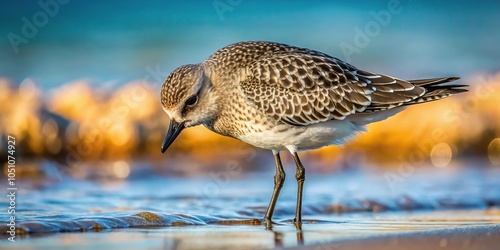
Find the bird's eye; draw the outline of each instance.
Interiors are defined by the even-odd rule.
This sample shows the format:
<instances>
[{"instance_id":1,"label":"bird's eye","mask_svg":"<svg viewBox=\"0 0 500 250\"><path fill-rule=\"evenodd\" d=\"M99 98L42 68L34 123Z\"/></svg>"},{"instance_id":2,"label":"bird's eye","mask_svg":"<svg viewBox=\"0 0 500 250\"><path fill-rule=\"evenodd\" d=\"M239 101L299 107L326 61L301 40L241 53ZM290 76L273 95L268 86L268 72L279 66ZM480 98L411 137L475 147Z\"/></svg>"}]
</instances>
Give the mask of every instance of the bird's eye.
<instances>
[{"instance_id":1,"label":"bird's eye","mask_svg":"<svg viewBox=\"0 0 500 250\"><path fill-rule=\"evenodd\" d=\"M186 100L185 105L189 107L190 107L194 106L197 102L198 100L198 96L196 95L194 95L192 96Z\"/></svg>"}]
</instances>

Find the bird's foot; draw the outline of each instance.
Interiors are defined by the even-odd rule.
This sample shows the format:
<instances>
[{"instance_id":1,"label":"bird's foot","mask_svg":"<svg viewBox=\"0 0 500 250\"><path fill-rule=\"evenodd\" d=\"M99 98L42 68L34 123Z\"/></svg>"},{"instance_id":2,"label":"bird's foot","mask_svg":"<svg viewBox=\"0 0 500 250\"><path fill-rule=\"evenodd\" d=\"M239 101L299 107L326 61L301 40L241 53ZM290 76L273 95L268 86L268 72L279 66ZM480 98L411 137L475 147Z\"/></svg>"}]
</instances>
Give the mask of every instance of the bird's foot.
<instances>
[{"instance_id":1,"label":"bird's foot","mask_svg":"<svg viewBox=\"0 0 500 250\"><path fill-rule=\"evenodd\" d=\"M302 222L301 220L297 220L296 217L293 221L293 223L298 230L301 230L302 228Z\"/></svg>"},{"instance_id":2,"label":"bird's foot","mask_svg":"<svg viewBox=\"0 0 500 250\"><path fill-rule=\"evenodd\" d=\"M266 229L272 229L273 224L276 224L269 218L265 218L262 220L262 224L265 225Z\"/></svg>"}]
</instances>

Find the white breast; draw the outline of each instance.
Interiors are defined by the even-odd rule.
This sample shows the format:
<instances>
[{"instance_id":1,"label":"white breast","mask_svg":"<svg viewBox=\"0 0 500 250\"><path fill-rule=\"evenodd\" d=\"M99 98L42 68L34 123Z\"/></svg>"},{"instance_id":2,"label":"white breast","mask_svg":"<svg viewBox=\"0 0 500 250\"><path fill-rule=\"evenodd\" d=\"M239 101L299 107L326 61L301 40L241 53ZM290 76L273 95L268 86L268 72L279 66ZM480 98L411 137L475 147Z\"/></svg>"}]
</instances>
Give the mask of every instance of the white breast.
<instances>
[{"instance_id":1,"label":"white breast","mask_svg":"<svg viewBox=\"0 0 500 250\"><path fill-rule=\"evenodd\" d=\"M343 143L357 132L364 131L364 127L353 123L347 120L337 121L331 120L333 121L324 122L308 126L302 126L300 127L288 125L279 125L269 130L264 130L261 132L248 133L239 137L238 139L255 146L261 148L279 151L284 150L287 148L295 148L300 151L314 149L334 144L339 144Z\"/></svg>"}]
</instances>

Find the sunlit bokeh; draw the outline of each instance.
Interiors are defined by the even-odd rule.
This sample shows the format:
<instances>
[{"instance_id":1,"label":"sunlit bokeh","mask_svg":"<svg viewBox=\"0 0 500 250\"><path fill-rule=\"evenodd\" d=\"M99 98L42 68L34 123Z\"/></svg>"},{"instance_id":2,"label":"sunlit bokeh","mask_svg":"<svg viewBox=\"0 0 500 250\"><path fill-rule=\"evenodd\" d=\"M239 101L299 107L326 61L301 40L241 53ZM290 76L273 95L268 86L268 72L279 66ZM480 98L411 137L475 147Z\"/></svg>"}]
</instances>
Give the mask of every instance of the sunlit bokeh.
<instances>
[{"instance_id":1,"label":"sunlit bokeh","mask_svg":"<svg viewBox=\"0 0 500 250\"><path fill-rule=\"evenodd\" d=\"M452 150L449 144L445 143L439 143L434 146L431 151L430 156L432 164L437 167L446 167L450 162L453 156Z\"/></svg>"},{"instance_id":2,"label":"sunlit bokeh","mask_svg":"<svg viewBox=\"0 0 500 250\"><path fill-rule=\"evenodd\" d=\"M40 90L31 78L16 84L3 78L0 82L1 89L0 102L7 104L0 107L4 115L1 121L2 135L14 134L23 148L22 154L31 157L54 158L65 159L69 156L84 160L100 159L121 160L137 157L146 157L153 159L161 157L159 150L161 142L168 125L168 117L160 108L158 89L145 88L155 84L136 81L126 84L114 91L103 91L86 80L81 80L64 84L49 93ZM500 125L500 73L496 75L479 75L465 79L462 83L471 84L469 92L439 101L411 107L397 115L381 122L369 125L367 133L360 134L343 147L329 147L304 153L305 157L312 157L318 160L317 169L328 169L347 163L387 163L382 166L390 166L396 164L402 160L422 162L429 162L438 167L447 166L453 157L459 157L464 154L479 156L489 156L492 164L498 165ZM237 160L248 156L237 151L253 149L236 140L220 136L200 126L185 130L174 144L168 154L181 153L191 155L201 161L217 161L223 152L230 152ZM125 172L118 172L117 176L123 176ZM16 112L12 111L12 106L16 106ZM66 162L70 165L76 162Z\"/></svg>"},{"instance_id":3,"label":"sunlit bokeh","mask_svg":"<svg viewBox=\"0 0 500 250\"><path fill-rule=\"evenodd\" d=\"M496 138L492 140L488 146L488 155L490 160L492 164L500 166L500 138Z\"/></svg>"},{"instance_id":4,"label":"sunlit bokeh","mask_svg":"<svg viewBox=\"0 0 500 250\"><path fill-rule=\"evenodd\" d=\"M112 169L115 177L119 179L123 179L127 178L130 173L130 168L128 163L124 161L118 161L114 163L113 162Z\"/></svg>"}]
</instances>

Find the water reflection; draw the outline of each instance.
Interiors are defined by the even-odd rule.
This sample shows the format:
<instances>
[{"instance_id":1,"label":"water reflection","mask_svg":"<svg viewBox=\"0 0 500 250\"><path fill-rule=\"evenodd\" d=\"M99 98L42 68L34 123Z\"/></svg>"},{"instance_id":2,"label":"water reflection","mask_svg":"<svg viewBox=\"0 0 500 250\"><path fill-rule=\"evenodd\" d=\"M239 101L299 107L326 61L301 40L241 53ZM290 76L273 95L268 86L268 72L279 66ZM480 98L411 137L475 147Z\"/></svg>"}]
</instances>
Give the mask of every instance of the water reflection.
<instances>
[{"instance_id":1,"label":"water reflection","mask_svg":"<svg viewBox=\"0 0 500 250\"><path fill-rule=\"evenodd\" d=\"M337 217L337 221L329 221L325 219L330 216L316 216L324 220L305 220L301 230L297 230L291 222L279 221L271 230L251 220L241 221L227 221L223 223L212 223L204 225L176 225L164 227L150 226L143 226L117 230L98 228L92 231L99 234L90 232L84 233L48 234L33 233L28 237L21 235L18 247L36 246L42 249L49 249L56 244L64 246L80 245L104 247L108 246L128 248L136 246L144 248L189 249L258 249L281 248L308 245L328 249L332 241L350 240L378 236L401 235L402 232L412 232L460 227L467 228L471 226L500 224L500 211L496 209L485 210L424 211L416 212L393 212L377 214L362 213L358 214L348 214ZM146 218L150 215L142 215ZM155 220L155 216L149 219Z\"/></svg>"}]
</instances>

